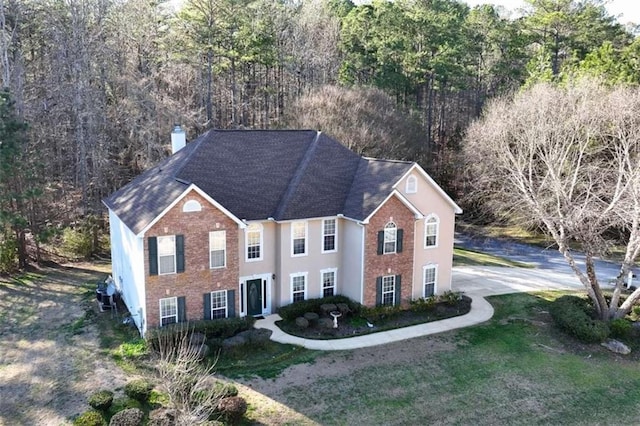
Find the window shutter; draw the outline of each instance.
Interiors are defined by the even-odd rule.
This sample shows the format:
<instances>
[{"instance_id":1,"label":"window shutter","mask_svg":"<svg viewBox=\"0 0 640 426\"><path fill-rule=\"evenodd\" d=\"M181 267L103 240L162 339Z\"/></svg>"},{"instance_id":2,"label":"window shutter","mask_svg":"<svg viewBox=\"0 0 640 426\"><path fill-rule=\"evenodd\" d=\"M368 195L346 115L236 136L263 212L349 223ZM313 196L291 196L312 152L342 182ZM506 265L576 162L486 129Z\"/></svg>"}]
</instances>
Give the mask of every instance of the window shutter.
<instances>
[{"instance_id":1,"label":"window shutter","mask_svg":"<svg viewBox=\"0 0 640 426\"><path fill-rule=\"evenodd\" d=\"M186 312L186 306L185 297L183 296L177 298L178 310L178 322L186 322L186 317L187 319Z\"/></svg>"},{"instance_id":2,"label":"window shutter","mask_svg":"<svg viewBox=\"0 0 640 426\"><path fill-rule=\"evenodd\" d=\"M377 277L376 280L376 306L381 306L382 304L382 277Z\"/></svg>"},{"instance_id":3,"label":"window shutter","mask_svg":"<svg viewBox=\"0 0 640 426\"><path fill-rule=\"evenodd\" d=\"M149 275L158 275L158 260L157 241L157 237L149 237L148 240L149 264Z\"/></svg>"},{"instance_id":4,"label":"window shutter","mask_svg":"<svg viewBox=\"0 0 640 426\"><path fill-rule=\"evenodd\" d=\"M185 271L185 267L184 244L184 235L175 235L176 253L176 273L180 273Z\"/></svg>"},{"instance_id":5,"label":"window shutter","mask_svg":"<svg viewBox=\"0 0 640 426\"><path fill-rule=\"evenodd\" d=\"M380 231L378 232L377 243L377 253L378 255L382 255L383 254L384 246L384 231Z\"/></svg>"},{"instance_id":6,"label":"window shutter","mask_svg":"<svg viewBox=\"0 0 640 426\"><path fill-rule=\"evenodd\" d=\"M235 290L227 290L227 307L228 317L231 318L236 316L235 307Z\"/></svg>"},{"instance_id":7,"label":"window shutter","mask_svg":"<svg viewBox=\"0 0 640 426\"><path fill-rule=\"evenodd\" d=\"M395 278L395 305L400 305L401 303L401 275L396 275Z\"/></svg>"},{"instance_id":8,"label":"window shutter","mask_svg":"<svg viewBox=\"0 0 640 426\"><path fill-rule=\"evenodd\" d=\"M210 320L212 319L211 312L211 293L204 293L203 296L203 316L204 320Z\"/></svg>"},{"instance_id":9,"label":"window shutter","mask_svg":"<svg viewBox=\"0 0 640 426\"><path fill-rule=\"evenodd\" d=\"M403 229L398 229L397 232L397 247L396 251L397 253L401 253L403 249Z\"/></svg>"}]
</instances>

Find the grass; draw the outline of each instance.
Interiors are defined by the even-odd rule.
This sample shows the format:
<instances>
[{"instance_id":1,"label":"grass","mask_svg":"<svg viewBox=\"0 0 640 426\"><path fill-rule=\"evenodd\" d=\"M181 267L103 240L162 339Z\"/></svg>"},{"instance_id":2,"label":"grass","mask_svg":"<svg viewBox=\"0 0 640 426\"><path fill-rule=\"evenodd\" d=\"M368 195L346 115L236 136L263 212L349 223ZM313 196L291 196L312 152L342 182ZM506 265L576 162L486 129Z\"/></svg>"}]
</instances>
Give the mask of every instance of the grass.
<instances>
[{"instance_id":1,"label":"grass","mask_svg":"<svg viewBox=\"0 0 640 426\"><path fill-rule=\"evenodd\" d=\"M454 247L453 266L490 266L509 267L534 268L534 265L522 262L514 261L498 256L458 247Z\"/></svg>"},{"instance_id":2,"label":"grass","mask_svg":"<svg viewBox=\"0 0 640 426\"><path fill-rule=\"evenodd\" d=\"M317 374L303 384L284 386L278 401L319 424L470 424L479 422L483 424L584 424L586 418L590 424L612 424L637 423L640 388L640 371L637 367L638 354L625 358L611 353L596 345L583 345L560 333L551 323L547 312L550 300L564 293L545 292L533 294L515 294L489 298L496 311L494 318L483 325L435 336L415 339L399 344L326 355L316 358L316 363L341 366L340 374ZM453 347L435 350L444 341L453 342ZM374 358L376 362L364 363L359 360ZM404 351L412 351L410 356L400 356Z\"/></svg>"}]
</instances>

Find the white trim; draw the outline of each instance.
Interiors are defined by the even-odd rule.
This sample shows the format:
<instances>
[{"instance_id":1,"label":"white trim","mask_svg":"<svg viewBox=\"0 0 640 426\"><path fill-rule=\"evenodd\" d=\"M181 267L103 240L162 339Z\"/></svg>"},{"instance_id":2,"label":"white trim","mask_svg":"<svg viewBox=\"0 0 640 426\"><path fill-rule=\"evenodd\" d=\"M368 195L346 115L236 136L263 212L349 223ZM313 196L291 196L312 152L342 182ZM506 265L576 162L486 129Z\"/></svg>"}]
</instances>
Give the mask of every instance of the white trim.
<instances>
[{"instance_id":1,"label":"white trim","mask_svg":"<svg viewBox=\"0 0 640 426\"><path fill-rule=\"evenodd\" d=\"M327 219L322 219L321 226L322 227L321 232L321 253L336 253L338 250L338 224L339 222L337 218L325 218ZM334 220L334 234L333 232L334 240L334 250L325 250L324 244L325 232L325 223L330 220Z\"/></svg>"},{"instance_id":2,"label":"white trim","mask_svg":"<svg viewBox=\"0 0 640 426\"><path fill-rule=\"evenodd\" d=\"M247 310L248 301L246 291L246 283L250 280L261 279L265 287L262 294L267 296L263 298L262 315L268 315L272 313L272 296L273 292L272 290L273 284L272 277L272 273L264 273L262 274L255 274L248 276L244 276L240 277L238 286L240 306L239 307L239 316L243 317L247 316L248 308ZM244 285L244 293L242 290Z\"/></svg>"},{"instance_id":3,"label":"white trim","mask_svg":"<svg viewBox=\"0 0 640 426\"><path fill-rule=\"evenodd\" d=\"M387 201L393 196L397 196L400 201L414 214L416 219L421 219L424 217L422 213L400 192L395 189L373 210L373 212L366 217L361 223L368 224L370 220Z\"/></svg>"},{"instance_id":4,"label":"white trim","mask_svg":"<svg viewBox=\"0 0 640 426\"><path fill-rule=\"evenodd\" d=\"M210 269L219 269L226 268L227 264L226 259L227 250L227 246L226 241L227 243L226 234L226 230L217 230L215 231L210 231L209 234L209 251ZM224 252L223 265L219 266L213 266L212 263L212 258L211 254L213 250L212 249L212 235L218 233L223 233L224 243L224 249L223 247Z\"/></svg>"},{"instance_id":5,"label":"white trim","mask_svg":"<svg viewBox=\"0 0 640 426\"><path fill-rule=\"evenodd\" d=\"M162 298L158 300L159 305L159 327L163 326L162 322L163 318L168 318L172 317L170 316L165 316L163 317L162 306L162 301L165 300L170 300L175 303L175 323L178 323L179 315L178 308L179 310L177 299L177 297L169 297L167 298Z\"/></svg>"},{"instance_id":6,"label":"white trim","mask_svg":"<svg viewBox=\"0 0 640 426\"><path fill-rule=\"evenodd\" d=\"M308 248L309 244L308 222L307 220L299 220L291 223L290 228L291 257L300 257L307 256L309 251ZM299 223L304 224L304 253L294 254L294 238L295 240L294 231L294 225Z\"/></svg>"},{"instance_id":7,"label":"white trim","mask_svg":"<svg viewBox=\"0 0 640 426\"><path fill-rule=\"evenodd\" d=\"M324 274L327 273L333 273L334 275L333 286L333 295L337 295L338 293L337 289L338 279L338 268L328 268L320 270L320 298L324 297Z\"/></svg>"},{"instance_id":8,"label":"white trim","mask_svg":"<svg viewBox=\"0 0 640 426\"><path fill-rule=\"evenodd\" d=\"M436 214L432 213L427 216L424 220L423 245L423 249L433 249L438 247L439 238L440 230L440 222L439 218ZM427 237L428 221L431 219L435 219L435 225L436 229L435 238L435 245L427 245L426 239Z\"/></svg>"},{"instance_id":9,"label":"white trim","mask_svg":"<svg viewBox=\"0 0 640 426\"><path fill-rule=\"evenodd\" d=\"M366 229L365 225L359 222L355 222L360 226L361 234L361 251L360 249L361 259L360 279L361 297L359 303L364 304L364 288L365 280L364 276L365 264L365 243Z\"/></svg>"},{"instance_id":10,"label":"white trim","mask_svg":"<svg viewBox=\"0 0 640 426\"><path fill-rule=\"evenodd\" d=\"M425 289L426 285L426 272L429 268L434 270L434 280L433 284L434 286L434 290L433 295L437 295L437 289L438 269L438 265L436 264L428 264L423 266L422 283L422 297L424 298L431 297L426 295Z\"/></svg>"},{"instance_id":11,"label":"white trim","mask_svg":"<svg viewBox=\"0 0 640 426\"><path fill-rule=\"evenodd\" d=\"M223 318L227 318L229 317L228 312L228 296L226 288L225 290L217 290L211 291L209 296L210 298L210 309L211 307L210 315L212 320L214 319L213 312L214 312L213 295L215 293L224 293L224 298L223 298L225 306L224 305L225 313ZM222 308L220 308L215 309L218 310Z\"/></svg>"},{"instance_id":12,"label":"white trim","mask_svg":"<svg viewBox=\"0 0 640 426\"><path fill-rule=\"evenodd\" d=\"M247 226L244 230L244 237L245 241L244 254L245 262L253 262L262 261L264 256L264 226L259 222L253 222ZM259 257L255 258L248 258L248 234L250 226L255 226L259 226L260 236L260 253Z\"/></svg>"},{"instance_id":13,"label":"white trim","mask_svg":"<svg viewBox=\"0 0 640 426\"><path fill-rule=\"evenodd\" d=\"M290 303L294 303L293 280L296 277L304 277L304 300L308 300L308 289L309 285L308 280L308 272L296 272L298 273L293 273L289 274L290 278Z\"/></svg>"},{"instance_id":14,"label":"white trim","mask_svg":"<svg viewBox=\"0 0 640 426\"><path fill-rule=\"evenodd\" d=\"M194 184L190 184L184 191L157 216L144 227L136 236L141 237L156 223L191 191L193 190L215 207L238 224L240 228L246 227L246 224L238 218Z\"/></svg>"},{"instance_id":15,"label":"white trim","mask_svg":"<svg viewBox=\"0 0 640 426\"><path fill-rule=\"evenodd\" d=\"M444 190L437 184L419 164L415 163L393 186L395 189L403 179L415 170L427 180L436 190L453 208L455 214L461 214L462 210Z\"/></svg>"},{"instance_id":16,"label":"white trim","mask_svg":"<svg viewBox=\"0 0 640 426\"><path fill-rule=\"evenodd\" d=\"M383 248L382 255L391 254L396 254L398 247L398 227L396 223L392 221L388 221L383 228ZM393 241L394 245L393 251L387 251L386 249L387 241L386 237L387 233L387 229L391 230L392 228L394 231L394 237Z\"/></svg>"},{"instance_id":17,"label":"white trim","mask_svg":"<svg viewBox=\"0 0 640 426\"><path fill-rule=\"evenodd\" d=\"M405 185L405 192L408 194L413 194L417 193L418 184L417 179L414 175L409 175L407 178Z\"/></svg>"},{"instance_id":18,"label":"white trim","mask_svg":"<svg viewBox=\"0 0 640 426\"><path fill-rule=\"evenodd\" d=\"M395 306L396 304L395 296L396 292L396 286L397 284L396 279L396 275L384 275L382 277L380 301L382 306ZM393 298L392 299L392 304L388 305L384 303L384 297L385 293L384 288L385 282L385 278L392 278L393 287L391 293ZM385 292L388 293L390 292Z\"/></svg>"},{"instance_id":19,"label":"white trim","mask_svg":"<svg viewBox=\"0 0 640 426\"><path fill-rule=\"evenodd\" d=\"M188 200L183 206L182 212L185 213L195 212L199 212L203 209L202 208L201 204L196 200L191 199L193 200Z\"/></svg>"}]
</instances>

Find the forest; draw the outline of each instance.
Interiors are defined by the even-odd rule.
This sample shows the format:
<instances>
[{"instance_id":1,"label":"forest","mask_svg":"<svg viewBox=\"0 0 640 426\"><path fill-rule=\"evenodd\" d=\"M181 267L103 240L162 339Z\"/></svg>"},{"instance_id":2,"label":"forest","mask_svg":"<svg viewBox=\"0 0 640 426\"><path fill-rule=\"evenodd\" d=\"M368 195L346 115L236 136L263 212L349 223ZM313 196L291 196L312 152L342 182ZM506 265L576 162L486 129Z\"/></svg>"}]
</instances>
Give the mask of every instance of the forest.
<instances>
[{"instance_id":1,"label":"forest","mask_svg":"<svg viewBox=\"0 0 640 426\"><path fill-rule=\"evenodd\" d=\"M463 191L464 174L458 165L466 130L492 98L526 89L539 82L559 84L580 76L595 76L612 85L640 83L640 42L635 36L638 28L620 25L599 0L530 0L522 15L510 16L504 10L487 5L471 8L457 0L409 0L358 2L339 0L186 0L179 6L159 0L0 0L0 271L24 267L30 260L39 261L48 242L63 235L76 244L76 250L87 255L100 251L100 233L106 229L102 199L171 152L169 135L174 123L180 123L190 139L211 128L315 128L326 132L361 154L417 161L455 197Z\"/></svg>"}]
</instances>

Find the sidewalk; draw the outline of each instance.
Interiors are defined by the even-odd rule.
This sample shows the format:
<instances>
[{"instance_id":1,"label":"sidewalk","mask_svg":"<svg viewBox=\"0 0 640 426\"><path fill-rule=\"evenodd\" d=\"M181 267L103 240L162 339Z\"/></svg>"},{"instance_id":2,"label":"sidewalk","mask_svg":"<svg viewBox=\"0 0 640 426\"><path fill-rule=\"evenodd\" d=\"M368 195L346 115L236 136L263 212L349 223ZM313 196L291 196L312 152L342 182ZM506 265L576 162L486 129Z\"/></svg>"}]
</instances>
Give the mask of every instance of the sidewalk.
<instances>
[{"instance_id":1,"label":"sidewalk","mask_svg":"<svg viewBox=\"0 0 640 426\"><path fill-rule=\"evenodd\" d=\"M464 293L472 299L471 310L467 315L391 330L373 333L361 336L340 339L322 340L305 339L287 334L275 325L275 322L281 319L277 314L269 315L264 319L256 321L255 328L264 328L272 331L271 340L279 343L296 345L315 350L347 350L375 346L438 333L474 325L487 321L493 316L494 311L492 307L482 296L472 293Z\"/></svg>"}]
</instances>

